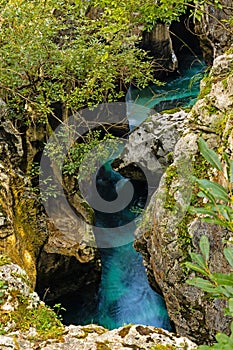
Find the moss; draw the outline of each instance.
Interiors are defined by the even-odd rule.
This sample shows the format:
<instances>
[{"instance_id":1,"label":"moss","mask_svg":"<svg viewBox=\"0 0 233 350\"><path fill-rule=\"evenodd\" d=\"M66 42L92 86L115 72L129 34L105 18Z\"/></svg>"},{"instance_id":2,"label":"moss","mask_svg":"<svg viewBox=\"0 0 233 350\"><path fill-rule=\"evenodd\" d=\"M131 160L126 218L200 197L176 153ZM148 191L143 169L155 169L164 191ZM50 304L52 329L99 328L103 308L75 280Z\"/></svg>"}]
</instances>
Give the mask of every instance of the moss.
<instances>
[{"instance_id":1,"label":"moss","mask_svg":"<svg viewBox=\"0 0 233 350\"><path fill-rule=\"evenodd\" d=\"M169 115L174 114L181 111L183 108L176 107L168 110L164 110L159 113L161 114L171 114Z\"/></svg>"},{"instance_id":2,"label":"moss","mask_svg":"<svg viewBox=\"0 0 233 350\"><path fill-rule=\"evenodd\" d=\"M192 221L193 217L191 214L187 213L179 224L177 228L178 230L178 243L182 251L183 260L186 261L189 256L190 249L193 247L191 235L190 237L188 229L188 224Z\"/></svg>"},{"instance_id":3,"label":"moss","mask_svg":"<svg viewBox=\"0 0 233 350\"><path fill-rule=\"evenodd\" d=\"M3 265L10 264L12 262L10 258L5 254L0 254L0 266L5 266Z\"/></svg>"},{"instance_id":4,"label":"moss","mask_svg":"<svg viewBox=\"0 0 233 350\"><path fill-rule=\"evenodd\" d=\"M175 350L177 349L173 346L169 345L166 345L158 344L153 346L149 349L152 350Z\"/></svg>"},{"instance_id":5,"label":"moss","mask_svg":"<svg viewBox=\"0 0 233 350\"><path fill-rule=\"evenodd\" d=\"M202 83L200 92L198 96L198 99L202 99L203 98L210 93L212 85L212 79L208 76L207 76L202 79Z\"/></svg>"},{"instance_id":6,"label":"moss","mask_svg":"<svg viewBox=\"0 0 233 350\"><path fill-rule=\"evenodd\" d=\"M37 200L29 196L27 197L21 194L15 193L14 195L15 199L14 210L14 220L15 238L11 238L15 240L15 246L18 248L13 251L10 251L10 256L12 260L24 268L28 275L33 286L35 286L36 276L36 258L40 251L42 245L46 238L47 234L46 230L39 232L37 222L40 213L39 212Z\"/></svg>"},{"instance_id":7,"label":"moss","mask_svg":"<svg viewBox=\"0 0 233 350\"><path fill-rule=\"evenodd\" d=\"M30 282L28 277L27 274L21 273L11 272L11 276L13 277L20 278L23 283L29 286L30 286Z\"/></svg>"},{"instance_id":8,"label":"moss","mask_svg":"<svg viewBox=\"0 0 233 350\"><path fill-rule=\"evenodd\" d=\"M85 201L80 201L80 205L85 209L87 215L86 218L90 224L93 224L94 216L94 211L92 207Z\"/></svg>"},{"instance_id":9,"label":"moss","mask_svg":"<svg viewBox=\"0 0 233 350\"><path fill-rule=\"evenodd\" d=\"M197 154L195 157L195 159L193 162L193 175L198 178L207 178L208 176L208 171L210 167L210 165L209 164L201 154Z\"/></svg>"},{"instance_id":10,"label":"moss","mask_svg":"<svg viewBox=\"0 0 233 350\"><path fill-rule=\"evenodd\" d=\"M224 89L227 89L228 85L228 79L226 78L222 80L222 84Z\"/></svg>"},{"instance_id":11,"label":"moss","mask_svg":"<svg viewBox=\"0 0 233 350\"><path fill-rule=\"evenodd\" d=\"M174 190L171 190L171 186L174 180L178 178L178 176L177 169L175 165L171 165L167 168L166 172L165 183L166 187L165 194L165 199L164 208L167 209L171 210L175 208L176 202L175 198L174 197Z\"/></svg>"},{"instance_id":12,"label":"moss","mask_svg":"<svg viewBox=\"0 0 233 350\"><path fill-rule=\"evenodd\" d=\"M91 333L98 333L96 334L100 335L104 334L107 330L108 329L99 328L98 326L95 328L93 328L85 326L81 328L83 329L82 330L86 333L87 333L87 335Z\"/></svg>"},{"instance_id":13,"label":"moss","mask_svg":"<svg viewBox=\"0 0 233 350\"><path fill-rule=\"evenodd\" d=\"M14 325L14 329L11 329L11 331L19 331L24 332L28 331L31 327L36 329L37 333L37 336L31 338L33 339L40 340L45 340L51 338L59 338L63 335L64 328L59 318L56 314L55 311L46 306L42 303L32 309L29 299L21 295L19 291L15 291L14 289L11 293L12 300L17 300L18 304L18 308L10 313L4 313L0 314L0 328L3 329L3 325L5 325L9 322Z\"/></svg>"},{"instance_id":14,"label":"moss","mask_svg":"<svg viewBox=\"0 0 233 350\"><path fill-rule=\"evenodd\" d=\"M174 152L169 152L166 157L167 157L167 160L168 164L172 164L174 160Z\"/></svg>"},{"instance_id":15,"label":"moss","mask_svg":"<svg viewBox=\"0 0 233 350\"><path fill-rule=\"evenodd\" d=\"M108 342L103 343L105 342L97 342L96 345L96 349L99 350L111 350L111 349L108 345L107 346Z\"/></svg>"}]
</instances>

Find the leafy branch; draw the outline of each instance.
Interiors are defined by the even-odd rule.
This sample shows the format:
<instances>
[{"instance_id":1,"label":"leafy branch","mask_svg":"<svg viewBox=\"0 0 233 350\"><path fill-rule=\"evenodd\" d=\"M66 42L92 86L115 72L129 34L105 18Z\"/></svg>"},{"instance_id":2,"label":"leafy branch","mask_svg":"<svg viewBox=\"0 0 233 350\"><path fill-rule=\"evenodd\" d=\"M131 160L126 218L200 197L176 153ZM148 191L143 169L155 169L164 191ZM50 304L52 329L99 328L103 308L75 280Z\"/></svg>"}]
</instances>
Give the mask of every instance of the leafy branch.
<instances>
[{"instance_id":1,"label":"leafy branch","mask_svg":"<svg viewBox=\"0 0 233 350\"><path fill-rule=\"evenodd\" d=\"M228 306L225 310L225 315L233 317L233 273L211 273L209 266L209 258L210 246L208 238L206 236L202 236L199 243L201 254L191 253L192 262L186 262L185 265L192 270L196 271L204 276L204 278L199 277L195 277L185 282L191 285L197 287L208 293L209 296L213 298L218 298L226 300L228 302ZM226 334L218 333L216 336L217 343L212 345L214 346L202 345L197 349L202 350L231 350L233 347L233 321L231 324L231 335L227 336ZM229 264L233 269L233 248L229 247L224 249L224 255Z\"/></svg>"},{"instance_id":2,"label":"leafy branch","mask_svg":"<svg viewBox=\"0 0 233 350\"><path fill-rule=\"evenodd\" d=\"M222 185L217 182L204 179L199 179L196 177L194 177L194 181L199 189L198 196L203 199L207 202L203 207L197 207L191 206L189 210L193 214L202 214L202 220L211 223L220 225L225 227L232 231L233 231L233 194L232 190L233 176L233 161L224 151L223 156L224 164L222 165L219 158L218 154L213 150L209 148L207 144L201 136L198 141L198 144L200 152L208 163L219 172L219 178L221 178Z\"/></svg>"}]
</instances>

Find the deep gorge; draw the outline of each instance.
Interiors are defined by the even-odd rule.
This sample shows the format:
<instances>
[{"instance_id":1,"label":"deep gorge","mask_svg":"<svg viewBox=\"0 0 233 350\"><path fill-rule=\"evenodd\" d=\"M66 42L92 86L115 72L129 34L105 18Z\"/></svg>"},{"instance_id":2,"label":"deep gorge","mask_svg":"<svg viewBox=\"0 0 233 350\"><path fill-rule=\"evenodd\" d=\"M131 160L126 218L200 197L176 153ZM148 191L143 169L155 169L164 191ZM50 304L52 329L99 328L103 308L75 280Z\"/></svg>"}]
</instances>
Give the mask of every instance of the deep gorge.
<instances>
[{"instance_id":1,"label":"deep gorge","mask_svg":"<svg viewBox=\"0 0 233 350\"><path fill-rule=\"evenodd\" d=\"M17 51L12 58L5 46L12 38L10 33L0 49L8 64L13 64L16 58L16 72L12 69L17 78L0 99L0 283L7 283L0 289L1 325L0 346L29 350L38 346L50 350L60 347L65 350L84 348L87 344L88 350L117 349L121 347L150 350L165 336L167 344L177 345L183 336L199 344L212 344L218 331L229 335L231 318L224 314L225 300L206 298L206 294L194 286L190 286L185 282L197 274L184 268L186 261L190 261L190 252L199 252L199 241L202 234L210 240L210 268L223 274L230 272L223 255L223 249L231 245L232 235L229 230L203 222L185 212L188 201L184 189L191 186L184 180L190 173L212 179L211 169L206 168L198 152L197 141L200 136L221 155L225 151L233 155L232 128L232 59L232 30L225 21L232 17L232 3L228 0L220 0L226 9L222 11L208 3L203 5L205 12L199 20L192 19L189 12L170 25L163 25L160 21L150 33L145 33L139 46L148 51L155 59L158 78L165 82L164 86L151 85L144 89L136 89L137 74L124 84L117 75L113 83L116 90L121 90L119 95L101 95L106 102L117 96L123 117L118 124L104 124L95 128L104 135L107 128L116 138L125 137L126 145L116 159L101 165L96 178L99 193L108 203L127 193L129 184L133 184L134 194L132 200L117 214L94 211L88 203L92 190L90 185L87 197L83 198L74 176L63 176L63 188L70 211L60 201L60 194L51 200L52 219L43 204L38 190L39 176L37 167L51 133L73 112L72 98L65 100L74 86L82 96L84 109L96 99L102 101L94 92L101 90L105 70L109 62L120 69L124 66L124 46L119 46L123 59L122 67L112 57L111 44L104 28L100 36L92 40L93 28L79 36L80 23L75 16L62 21L59 10L53 18L61 24L62 30L55 23L56 40L51 42L53 49L46 52L47 45L41 45L42 56L38 53L39 69L36 65L28 85L25 64L37 63L36 50L30 51L32 41L25 46L20 44L21 67L17 60ZM73 30L80 39L79 44L95 44L82 53L87 59L80 59L81 71L76 61L67 59L65 87L59 85L63 59L57 60L63 49L73 53ZM45 321L46 313L40 318L36 311L58 303L67 309L61 311L65 326L62 335L51 335ZM27 317L34 309L24 313L19 322L11 322L26 300L36 309L30 323ZM88 87L83 96L76 74L83 70ZM12 106L8 99L18 82L19 92ZM39 317L47 341L43 342L35 321ZM87 15L92 24L103 15L97 8L97 13ZM18 35L31 28L23 18ZM174 335L145 325L161 327L179 335L174 341ZM43 60L48 52L51 59L50 67ZM20 101L23 92L27 96L29 90L31 99ZM35 44L44 43L40 32ZM8 30L6 17L0 27ZM128 230L124 230L124 223L133 223ZM111 333L97 325L112 329ZM34 290L45 303L41 304ZM22 43L28 35L21 35ZM91 70L98 65L103 69ZM97 60L87 66L97 55ZM134 34L142 29L139 25ZM52 27L48 31L51 39ZM48 192L52 190L48 181ZM21 2L14 1L20 8ZM73 57L79 57L78 50ZM88 180L83 187L89 187ZM77 142L84 143L82 137ZM18 47L16 39L14 49Z\"/></svg>"},{"instance_id":2,"label":"deep gorge","mask_svg":"<svg viewBox=\"0 0 233 350\"><path fill-rule=\"evenodd\" d=\"M56 301L61 303L67 310L63 315L65 324L83 324L96 323L110 329L117 328L125 324L134 323L160 327L168 330L172 329L162 296L154 291L149 285L142 259L141 254L133 249L134 233L136 226L135 222L129 228L124 229L124 225L132 221L139 215L137 222L140 222L140 211L143 210L148 199L147 182L132 180L134 191L133 199L125 209L117 213L109 214L95 211L96 226L99 226L96 238L101 257L102 275L98 291L94 293L92 288L84 287L84 292L65 295ZM201 58L189 55L184 57L180 63L181 67L180 75L174 78L169 78L164 87L151 87L139 92L140 96L136 97L137 91L131 91L131 96L136 102L129 101L128 115L129 125L131 129L143 121L147 116L149 109L151 114L162 110L175 109L192 106L199 91L199 85L205 66ZM100 170L96 178L97 188L101 196L111 205L111 201L124 192L124 182L118 194L116 190L117 182L125 179L111 168L110 162L105 164ZM104 244L111 248L101 248ZM146 107L142 112L141 106ZM130 243L124 245L125 241ZM111 232L114 226L115 231Z\"/></svg>"}]
</instances>

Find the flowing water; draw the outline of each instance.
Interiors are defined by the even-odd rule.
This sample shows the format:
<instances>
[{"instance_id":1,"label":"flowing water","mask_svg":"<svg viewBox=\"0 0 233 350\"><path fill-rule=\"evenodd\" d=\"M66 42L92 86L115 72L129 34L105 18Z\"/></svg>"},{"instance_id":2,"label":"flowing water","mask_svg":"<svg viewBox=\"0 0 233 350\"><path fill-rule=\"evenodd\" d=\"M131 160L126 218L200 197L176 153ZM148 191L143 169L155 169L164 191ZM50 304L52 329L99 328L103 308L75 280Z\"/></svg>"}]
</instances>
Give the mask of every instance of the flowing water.
<instances>
[{"instance_id":1,"label":"flowing water","mask_svg":"<svg viewBox=\"0 0 233 350\"><path fill-rule=\"evenodd\" d=\"M102 265L102 276L99 290L94 299L88 297L88 290L71 302L72 306L64 316L65 323L83 324L96 323L111 329L130 323L137 323L159 327L171 330L169 318L163 298L151 289L148 282L141 255L133 249L134 232L136 228L134 223L122 233L121 226L128 222L132 222L138 214L136 208L140 211L146 201L147 194L146 189L134 182L134 197L128 206L117 214L96 212L96 226L98 226L98 234L103 235L106 240L111 240L111 248L104 248L100 249ZM140 91L133 89L128 93L129 106L128 111L129 120L131 127L139 124L148 114L148 107L156 110L167 109L171 106L173 108L180 105L189 106L193 104L199 91L199 84L204 65L200 60L186 61L180 77L167 82L166 86L158 87L154 86ZM110 162L101 168L98 184L100 195L106 200L112 201L116 194L116 183L124 178L111 169ZM108 236L108 227L116 227L116 236ZM120 245L121 234L127 238L127 244ZM143 117L141 117L143 106L146 106ZM132 104L132 100L136 100L137 108ZM124 192L124 182L119 191Z\"/></svg>"},{"instance_id":2,"label":"flowing water","mask_svg":"<svg viewBox=\"0 0 233 350\"><path fill-rule=\"evenodd\" d=\"M149 108L157 112L181 107L184 108L190 107L195 103L200 87L200 80L202 79L204 71L206 67L203 61L199 57L188 56L183 59L180 65L179 72L180 74L173 78L168 78L164 86L159 86L153 85L141 90L131 88L128 92L126 98L128 102L128 118L130 122L131 129L138 125L147 117Z\"/></svg>"}]
</instances>

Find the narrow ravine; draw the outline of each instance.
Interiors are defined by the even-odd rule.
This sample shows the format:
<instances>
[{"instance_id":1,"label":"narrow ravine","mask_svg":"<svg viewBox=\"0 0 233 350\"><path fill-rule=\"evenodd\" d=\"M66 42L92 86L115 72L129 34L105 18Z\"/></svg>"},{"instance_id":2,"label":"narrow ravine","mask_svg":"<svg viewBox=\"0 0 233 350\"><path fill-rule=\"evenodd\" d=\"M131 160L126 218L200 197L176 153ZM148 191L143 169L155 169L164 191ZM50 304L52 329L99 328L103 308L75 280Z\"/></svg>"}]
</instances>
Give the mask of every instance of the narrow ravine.
<instances>
[{"instance_id":1,"label":"narrow ravine","mask_svg":"<svg viewBox=\"0 0 233 350\"><path fill-rule=\"evenodd\" d=\"M96 323L110 329L116 328L129 323L151 325L169 330L172 329L169 318L163 298L152 289L148 282L141 254L135 251L133 247L134 233L136 227L135 223L123 232L121 227L130 222L134 222L136 217L145 204L147 197L146 185L134 183L134 197L128 206L122 211L115 213L104 213L96 211L96 218L97 234L109 242L110 248L100 248L102 267L102 274L100 287L95 299L88 298L88 289L81 295L69 301L71 306L64 315L64 323L83 324ZM178 78L168 81L166 85L158 88L154 86L141 91L131 90L128 99L132 105L132 98L141 106L145 106L157 110L173 108L180 106L192 106L199 91L199 85L204 67L202 61L196 59L191 61L187 59ZM110 163L106 163L97 177L97 187L101 196L107 201L113 201L116 196L116 188L118 181L123 179L121 175L112 170ZM140 113L133 113L129 107L128 115L131 128L142 122L146 115L142 116L139 108ZM116 227L116 234L108 236L108 227ZM129 243L121 245L121 234ZM119 197L124 191L124 183L118 191Z\"/></svg>"}]
</instances>

